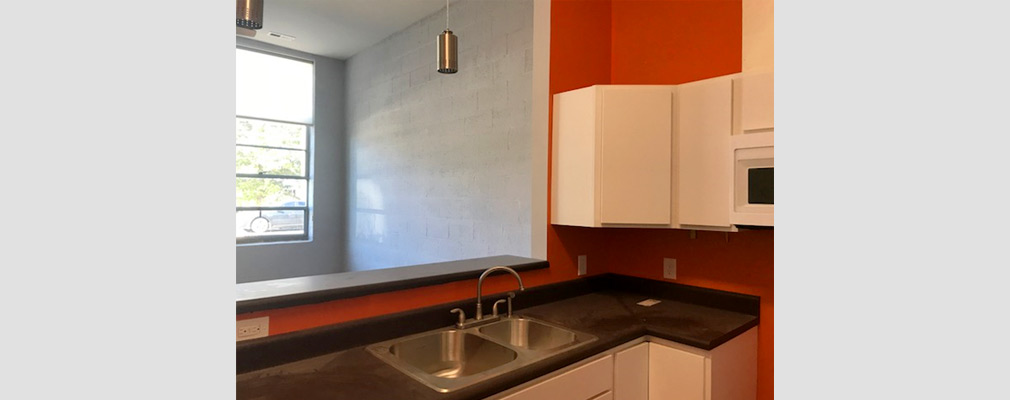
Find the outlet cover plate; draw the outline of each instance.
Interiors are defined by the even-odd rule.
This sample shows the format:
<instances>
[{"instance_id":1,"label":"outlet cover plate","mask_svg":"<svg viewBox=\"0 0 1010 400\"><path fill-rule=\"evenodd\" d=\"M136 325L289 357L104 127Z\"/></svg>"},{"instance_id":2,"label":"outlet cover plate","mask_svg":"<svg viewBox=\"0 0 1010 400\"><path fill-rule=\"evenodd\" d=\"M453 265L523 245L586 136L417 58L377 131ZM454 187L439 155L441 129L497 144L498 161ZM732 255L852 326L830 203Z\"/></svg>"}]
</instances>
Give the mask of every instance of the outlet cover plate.
<instances>
[{"instance_id":1,"label":"outlet cover plate","mask_svg":"<svg viewBox=\"0 0 1010 400\"><path fill-rule=\"evenodd\" d=\"M578 275L581 276L586 274L587 272L587 256L585 255L582 255L578 256Z\"/></svg>"},{"instance_id":2,"label":"outlet cover plate","mask_svg":"<svg viewBox=\"0 0 1010 400\"><path fill-rule=\"evenodd\" d=\"M261 317L259 318L255 318L236 321L236 327L237 341L240 341L268 336L269 332L269 317Z\"/></svg>"},{"instance_id":3,"label":"outlet cover plate","mask_svg":"<svg viewBox=\"0 0 1010 400\"><path fill-rule=\"evenodd\" d=\"M664 258L663 263L663 275L665 279L676 279L676 259L668 258Z\"/></svg>"}]
</instances>

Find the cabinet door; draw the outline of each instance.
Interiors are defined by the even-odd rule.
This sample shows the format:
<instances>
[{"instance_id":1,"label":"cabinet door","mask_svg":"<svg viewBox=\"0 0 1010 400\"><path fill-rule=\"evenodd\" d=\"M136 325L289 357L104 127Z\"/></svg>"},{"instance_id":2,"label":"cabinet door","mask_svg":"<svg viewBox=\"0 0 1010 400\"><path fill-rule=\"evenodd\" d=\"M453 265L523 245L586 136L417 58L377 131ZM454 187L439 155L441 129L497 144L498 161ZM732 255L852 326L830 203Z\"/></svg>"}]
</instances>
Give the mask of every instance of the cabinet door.
<instances>
[{"instance_id":1,"label":"cabinet door","mask_svg":"<svg viewBox=\"0 0 1010 400\"><path fill-rule=\"evenodd\" d=\"M739 78L741 101L741 116L740 120L742 133L749 133L767 131L774 128L774 76L772 72L746 75Z\"/></svg>"},{"instance_id":2,"label":"cabinet door","mask_svg":"<svg viewBox=\"0 0 1010 400\"><path fill-rule=\"evenodd\" d=\"M600 224L628 224L669 225L671 221L671 203L672 121L673 87L629 87L619 86L615 87L604 87L601 96L601 135L599 165L600 189Z\"/></svg>"},{"instance_id":3,"label":"cabinet door","mask_svg":"<svg viewBox=\"0 0 1010 400\"><path fill-rule=\"evenodd\" d=\"M613 382L613 357L609 355L598 360L594 361L570 371L547 380L503 398L502 400L588 400L611 390Z\"/></svg>"},{"instance_id":4,"label":"cabinet door","mask_svg":"<svg viewBox=\"0 0 1010 400\"><path fill-rule=\"evenodd\" d=\"M703 356L653 343L649 345L649 400L705 400L705 360Z\"/></svg>"},{"instance_id":5,"label":"cabinet door","mask_svg":"<svg viewBox=\"0 0 1010 400\"><path fill-rule=\"evenodd\" d=\"M553 128L553 139L552 220L554 224L582 226L593 226L596 222L596 180L595 158L597 142L597 128L595 114L597 107L596 87L589 87L554 95Z\"/></svg>"},{"instance_id":6,"label":"cabinet door","mask_svg":"<svg viewBox=\"0 0 1010 400\"><path fill-rule=\"evenodd\" d=\"M613 392L608 391L608 392L602 394L598 396L591 399L589 400L613 400L614 398Z\"/></svg>"},{"instance_id":7,"label":"cabinet door","mask_svg":"<svg viewBox=\"0 0 1010 400\"><path fill-rule=\"evenodd\" d=\"M676 195L680 225L723 227L730 227L731 193L733 182L730 140L732 131L733 83L730 77L709 79L682 85L678 89L678 102L677 133L679 141L677 153L679 181Z\"/></svg>"},{"instance_id":8,"label":"cabinet door","mask_svg":"<svg viewBox=\"0 0 1010 400\"><path fill-rule=\"evenodd\" d=\"M614 387L613 392L615 400L648 400L649 372L649 343L643 343L622 351L615 354L614 378Z\"/></svg>"}]
</instances>

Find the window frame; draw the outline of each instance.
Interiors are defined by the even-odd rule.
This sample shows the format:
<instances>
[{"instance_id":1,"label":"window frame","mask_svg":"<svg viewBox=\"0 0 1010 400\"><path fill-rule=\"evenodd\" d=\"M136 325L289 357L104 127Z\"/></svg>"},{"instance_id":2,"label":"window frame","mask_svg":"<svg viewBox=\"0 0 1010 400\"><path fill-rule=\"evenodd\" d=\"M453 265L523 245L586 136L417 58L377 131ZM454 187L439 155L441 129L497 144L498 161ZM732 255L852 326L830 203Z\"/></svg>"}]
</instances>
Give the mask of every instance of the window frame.
<instances>
[{"instance_id":1,"label":"window frame","mask_svg":"<svg viewBox=\"0 0 1010 400\"><path fill-rule=\"evenodd\" d=\"M304 123L240 115L236 115L236 120L242 119L280 123L305 126L305 149L289 148L285 147L241 144L236 141L236 150L239 146L292 151L305 151L305 163L302 175L253 174L236 172L236 178L267 179L303 179L306 183L305 206L236 206L236 213L243 211L259 211L261 216L263 211L303 211L303 229L301 235L283 234L267 234L243 237L236 236L236 244L252 244L289 242L310 240L310 205L313 193L311 173L312 139L313 125Z\"/></svg>"},{"instance_id":2,"label":"window frame","mask_svg":"<svg viewBox=\"0 0 1010 400\"><path fill-rule=\"evenodd\" d=\"M241 174L236 171L236 178L257 178L304 179L306 183L305 206L247 207L236 206L236 214L241 211L259 211L262 216L262 211L282 211L286 210L303 211L303 229L301 235L281 234L267 234L252 236L240 237L236 234L236 245L275 244L281 244L291 242L304 242L312 240L311 212L314 192L313 183L314 183L312 162L314 138L316 81L315 70L315 60L303 58L246 46L239 44L235 49L253 52L294 61L307 63L312 66L312 86L313 104L311 123L258 117L254 116L235 114L236 121L241 118L253 120L306 126L305 150L271 146L247 145L241 145L236 141L236 150L241 146L261 148L301 151L305 152L304 176L264 174Z\"/></svg>"}]
</instances>

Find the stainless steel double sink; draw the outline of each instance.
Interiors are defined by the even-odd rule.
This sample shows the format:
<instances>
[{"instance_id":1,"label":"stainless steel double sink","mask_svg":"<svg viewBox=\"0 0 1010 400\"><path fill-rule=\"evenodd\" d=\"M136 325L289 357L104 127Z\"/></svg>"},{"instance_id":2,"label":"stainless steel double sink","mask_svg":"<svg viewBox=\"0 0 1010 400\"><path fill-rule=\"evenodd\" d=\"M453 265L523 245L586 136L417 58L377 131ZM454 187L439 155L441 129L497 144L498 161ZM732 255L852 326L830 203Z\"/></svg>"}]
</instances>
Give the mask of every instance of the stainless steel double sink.
<instances>
[{"instance_id":1,"label":"stainless steel double sink","mask_svg":"<svg viewBox=\"0 0 1010 400\"><path fill-rule=\"evenodd\" d=\"M596 337L528 317L510 317L479 326L463 329L452 327L417 334L368 345L367 350L400 371L439 392L449 392L508 372L550 357L570 351L597 339Z\"/></svg>"}]
</instances>

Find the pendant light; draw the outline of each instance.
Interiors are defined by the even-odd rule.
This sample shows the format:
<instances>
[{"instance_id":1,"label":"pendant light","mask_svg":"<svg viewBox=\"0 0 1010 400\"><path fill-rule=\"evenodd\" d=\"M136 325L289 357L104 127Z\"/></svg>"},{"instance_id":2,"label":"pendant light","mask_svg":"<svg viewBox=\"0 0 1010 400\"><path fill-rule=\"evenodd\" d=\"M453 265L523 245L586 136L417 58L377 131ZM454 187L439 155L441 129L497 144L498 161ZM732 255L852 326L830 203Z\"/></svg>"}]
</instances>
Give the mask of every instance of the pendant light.
<instances>
[{"instance_id":1,"label":"pendant light","mask_svg":"<svg viewBox=\"0 0 1010 400\"><path fill-rule=\"evenodd\" d=\"M437 36L437 70L439 73L450 74L456 73L458 69L457 42L457 37L448 27L448 12L449 0L446 0L446 30Z\"/></svg>"},{"instance_id":2,"label":"pendant light","mask_svg":"<svg viewBox=\"0 0 1010 400\"><path fill-rule=\"evenodd\" d=\"M256 30L262 28L263 18L263 0L237 0L237 8L236 23L237 27Z\"/></svg>"}]
</instances>

